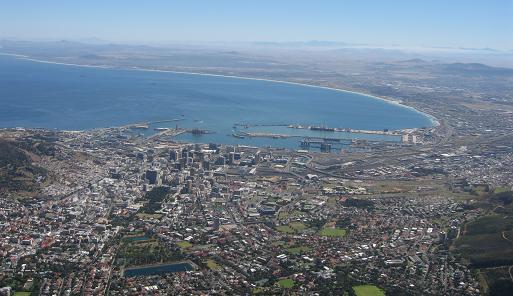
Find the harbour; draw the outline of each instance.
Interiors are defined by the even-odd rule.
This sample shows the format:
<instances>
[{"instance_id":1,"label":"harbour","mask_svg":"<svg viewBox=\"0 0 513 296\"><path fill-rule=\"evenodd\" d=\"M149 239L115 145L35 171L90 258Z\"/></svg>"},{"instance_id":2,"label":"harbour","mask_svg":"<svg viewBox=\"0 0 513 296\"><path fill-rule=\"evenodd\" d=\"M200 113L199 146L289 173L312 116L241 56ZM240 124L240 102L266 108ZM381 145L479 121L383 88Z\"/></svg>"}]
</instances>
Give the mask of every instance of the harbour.
<instances>
[{"instance_id":1,"label":"harbour","mask_svg":"<svg viewBox=\"0 0 513 296\"><path fill-rule=\"evenodd\" d=\"M33 73L34 85L29 89L6 84L0 90L0 95L5 98L4 107L0 112L0 127L38 127L68 130L83 130L116 126L130 126L133 134L150 140L157 137L179 142L206 143L299 149L301 140L307 137L353 139L372 141L401 142L402 133L397 130L430 127L434 125L429 117L409 108L360 94L304 85L229 77L207 76L176 73L81 67L42 63L2 55L0 62L2 69L13 79L23 81L25 72ZM48 75L52 78L43 86L36 83ZM66 100L68 92L76 92L72 100ZM92 121L90 114L95 115Z\"/></svg>"}]
</instances>

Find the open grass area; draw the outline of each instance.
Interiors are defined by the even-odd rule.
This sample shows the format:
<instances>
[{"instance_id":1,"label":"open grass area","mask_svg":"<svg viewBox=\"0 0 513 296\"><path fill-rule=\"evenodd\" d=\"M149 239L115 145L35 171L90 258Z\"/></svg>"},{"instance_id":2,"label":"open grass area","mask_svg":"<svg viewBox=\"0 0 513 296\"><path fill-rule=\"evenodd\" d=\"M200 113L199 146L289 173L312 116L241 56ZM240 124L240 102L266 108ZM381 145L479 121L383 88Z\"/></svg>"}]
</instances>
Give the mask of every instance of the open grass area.
<instances>
[{"instance_id":1,"label":"open grass area","mask_svg":"<svg viewBox=\"0 0 513 296\"><path fill-rule=\"evenodd\" d=\"M221 266L215 261L211 259L208 259L206 263L208 267L209 268L213 270L217 270L221 268Z\"/></svg>"},{"instance_id":2,"label":"open grass area","mask_svg":"<svg viewBox=\"0 0 513 296\"><path fill-rule=\"evenodd\" d=\"M294 211L280 211L278 215L278 219L281 220L283 220L289 218L302 216L300 215L304 214L302 212L297 210L292 210Z\"/></svg>"},{"instance_id":3,"label":"open grass area","mask_svg":"<svg viewBox=\"0 0 513 296\"><path fill-rule=\"evenodd\" d=\"M286 250L290 253L295 255L305 253L311 250L310 249L310 248L306 246L298 246L290 248L289 248Z\"/></svg>"},{"instance_id":4,"label":"open grass area","mask_svg":"<svg viewBox=\"0 0 513 296\"><path fill-rule=\"evenodd\" d=\"M295 233L295 230L288 225L281 225L276 227L276 230L280 232L290 234Z\"/></svg>"},{"instance_id":5,"label":"open grass area","mask_svg":"<svg viewBox=\"0 0 513 296\"><path fill-rule=\"evenodd\" d=\"M337 237L342 238L346 236L346 230L341 228L337 228L325 227L320 230L319 235L323 236L332 237Z\"/></svg>"},{"instance_id":6,"label":"open grass area","mask_svg":"<svg viewBox=\"0 0 513 296\"><path fill-rule=\"evenodd\" d=\"M255 287L257 288L253 288L252 293L254 295L259 295L264 293L266 291L261 287Z\"/></svg>"},{"instance_id":7,"label":"open grass area","mask_svg":"<svg viewBox=\"0 0 513 296\"><path fill-rule=\"evenodd\" d=\"M337 204L339 200L339 198L337 197L331 196L333 197L329 197L327 203L328 205L333 206L337 205Z\"/></svg>"},{"instance_id":8,"label":"open grass area","mask_svg":"<svg viewBox=\"0 0 513 296\"><path fill-rule=\"evenodd\" d=\"M510 188L506 187L498 187L494 189L493 193L497 193L495 194L499 193L508 192L510 191Z\"/></svg>"},{"instance_id":9,"label":"open grass area","mask_svg":"<svg viewBox=\"0 0 513 296\"><path fill-rule=\"evenodd\" d=\"M190 248L194 245L193 244L187 241L179 241L181 242L177 242L177 244L180 248L185 249Z\"/></svg>"},{"instance_id":10,"label":"open grass area","mask_svg":"<svg viewBox=\"0 0 513 296\"><path fill-rule=\"evenodd\" d=\"M286 242L282 241L274 241L276 242L272 242L271 245L276 247L277 246L282 246L286 244Z\"/></svg>"},{"instance_id":11,"label":"open grass area","mask_svg":"<svg viewBox=\"0 0 513 296\"><path fill-rule=\"evenodd\" d=\"M307 229L307 226L304 224L300 222L293 222L288 225L293 229L297 231L301 231Z\"/></svg>"},{"instance_id":12,"label":"open grass area","mask_svg":"<svg viewBox=\"0 0 513 296\"><path fill-rule=\"evenodd\" d=\"M299 233L307 229L308 228L304 223L298 222L292 222L287 225L281 225L276 227L276 230L283 233L291 234L295 233Z\"/></svg>"},{"instance_id":13,"label":"open grass area","mask_svg":"<svg viewBox=\"0 0 513 296\"><path fill-rule=\"evenodd\" d=\"M372 285L361 285L357 286L352 287L354 291L357 296L385 296L385 295L384 291L376 286Z\"/></svg>"},{"instance_id":14,"label":"open grass area","mask_svg":"<svg viewBox=\"0 0 513 296\"><path fill-rule=\"evenodd\" d=\"M277 283L279 287L288 289L293 287L295 283L295 281L291 279L281 279L283 280L279 280Z\"/></svg>"},{"instance_id":15,"label":"open grass area","mask_svg":"<svg viewBox=\"0 0 513 296\"><path fill-rule=\"evenodd\" d=\"M14 296L30 296L31 292L16 292L15 291Z\"/></svg>"}]
</instances>

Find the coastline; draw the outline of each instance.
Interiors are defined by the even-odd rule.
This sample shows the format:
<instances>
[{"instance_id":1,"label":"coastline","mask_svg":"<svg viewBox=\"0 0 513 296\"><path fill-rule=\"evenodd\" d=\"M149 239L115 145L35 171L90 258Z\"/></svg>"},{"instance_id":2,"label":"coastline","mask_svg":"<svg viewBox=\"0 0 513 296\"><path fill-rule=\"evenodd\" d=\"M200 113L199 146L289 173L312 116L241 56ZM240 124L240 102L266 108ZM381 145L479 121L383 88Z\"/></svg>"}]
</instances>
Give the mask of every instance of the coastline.
<instances>
[{"instance_id":1,"label":"coastline","mask_svg":"<svg viewBox=\"0 0 513 296\"><path fill-rule=\"evenodd\" d=\"M406 105L401 101L397 101L365 93L338 88L290 81L262 78L250 77L231 75L196 72L169 70L156 69L136 67L124 67L108 65L93 65L68 63L37 59L24 55L0 52L0 55L11 56L15 58L40 63L51 64L68 66L92 68L136 71L155 72L179 74L201 76L229 78L245 80L262 81L276 83L280 83L299 86L323 89L360 95L373 99L383 101L390 104L413 111L429 119L433 127L436 127L440 125L439 120L434 116L419 110L411 106Z\"/></svg>"}]
</instances>

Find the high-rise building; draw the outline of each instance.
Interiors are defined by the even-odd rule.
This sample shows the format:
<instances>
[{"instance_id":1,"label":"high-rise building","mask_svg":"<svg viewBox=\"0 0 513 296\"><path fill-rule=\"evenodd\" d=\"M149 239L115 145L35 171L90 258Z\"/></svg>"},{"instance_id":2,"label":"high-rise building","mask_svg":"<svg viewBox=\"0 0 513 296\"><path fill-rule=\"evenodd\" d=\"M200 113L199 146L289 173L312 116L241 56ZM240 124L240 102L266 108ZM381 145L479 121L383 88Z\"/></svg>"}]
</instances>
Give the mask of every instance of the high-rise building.
<instances>
[{"instance_id":1,"label":"high-rise building","mask_svg":"<svg viewBox=\"0 0 513 296\"><path fill-rule=\"evenodd\" d=\"M228 164L233 165L235 162L235 153L233 152L231 152L229 153Z\"/></svg>"},{"instance_id":2,"label":"high-rise building","mask_svg":"<svg viewBox=\"0 0 513 296\"><path fill-rule=\"evenodd\" d=\"M160 187L161 183L160 172L157 170L147 170L146 173L146 178L151 185L159 185Z\"/></svg>"},{"instance_id":3,"label":"high-rise building","mask_svg":"<svg viewBox=\"0 0 513 296\"><path fill-rule=\"evenodd\" d=\"M177 161L179 157L179 155L177 151L175 150L171 150L170 153L170 160L175 161Z\"/></svg>"},{"instance_id":4,"label":"high-rise building","mask_svg":"<svg viewBox=\"0 0 513 296\"><path fill-rule=\"evenodd\" d=\"M202 166L205 171L206 170L210 170L210 163L209 161L205 159L204 161L203 159Z\"/></svg>"},{"instance_id":5,"label":"high-rise building","mask_svg":"<svg viewBox=\"0 0 513 296\"><path fill-rule=\"evenodd\" d=\"M224 156L220 156L219 159L218 157L215 163L217 165L225 165L226 163L226 161Z\"/></svg>"}]
</instances>

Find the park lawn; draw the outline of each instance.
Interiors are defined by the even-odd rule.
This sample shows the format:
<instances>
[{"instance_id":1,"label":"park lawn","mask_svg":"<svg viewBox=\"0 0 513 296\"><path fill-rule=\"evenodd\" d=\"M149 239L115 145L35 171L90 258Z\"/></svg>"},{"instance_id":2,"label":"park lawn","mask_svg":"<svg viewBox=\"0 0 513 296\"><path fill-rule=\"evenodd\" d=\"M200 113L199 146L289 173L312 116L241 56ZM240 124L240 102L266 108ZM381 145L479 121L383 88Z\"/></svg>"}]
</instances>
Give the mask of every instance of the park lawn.
<instances>
[{"instance_id":1,"label":"park lawn","mask_svg":"<svg viewBox=\"0 0 513 296\"><path fill-rule=\"evenodd\" d=\"M30 296L31 292L16 292L15 291L14 296Z\"/></svg>"},{"instance_id":2,"label":"park lawn","mask_svg":"<svg viewBox=\"0 0 513 296\"><path fill-rule=\"evenodd\" d=\"M376 286L372 285L361 285L357 286L352 287L354 291L357 296L385 296L385 295L384 291Z\"/></svg>"},{"instance_id":3,"label":"park lawn","mask_svg":"<svg viewBox=\"0 0 513 296\"><path fill-rule=\"evenodd\" d=\"M193 246L192 243L185 241L179 241L181 242L177 242L177 244L181 249L185 249L189 248Z\"/></svg>"},{"instance_id":4,"label":"park lawn","mask_svg":"<svg viewBox=\"0 0 513 296\"><path fill-rule=\"evenodd\" d=\"M278 215L278 219L281 220L285 219L289 217L289 213L286 211L280 211Z\"/></svg>"},{"instance_id":5,"label":"park lawn","mask_svg":"<svg viewBox=\"0 0 513 296\"><path fill-rule=\"evenodd\" d=\"M333 196L329 198L328 199L327 204L331 206L333 206L337 205L337 204L339 200L339 198L337 197L333 197Z\"/></svg>"},{"instance_id":6,"label":"park lawn","mask_svg":"<svg viewBox=\"0 0 513 296\"><path fill-rule=\"evenodd\" d=\"M284 241L274 241L276 242L272 242L271 245L276 247L277 246L282 246L286 244L286 242Z\"/></svg>"},{"instance_id":7,"label":"park lawn","mask_svg":"<svg viewBox=\"0 0 513 296\"><path fill-rule=\"evenodd\" d=\"M346 230L341 228L330 228L326 227L326 228L321 229L319 233L321 236L332 237L338 237L342 238L345 237L346 233Z\"/></svg>"},{"instance_id":8,"label":"park lawn","mask_svg":"<svg viewBox=\"0 0 513 296\"><path fill-rule=\"evenodd\" d=\"M283 233L291 234L300 232L308 228L307 227L305 224L304 224L300 222L293 222L286 225L281 225L276 227L276 230Z\"/></svg>"},{"instance_id":9,"label":"park lawn","mask_svg":"<svg viewBox=\"0 0 513 296\"><path fill-rule=\"evenodd\" d=\"M302 253L308 252L310 249L309 247L305 246L298 246L296 247L288 248L287 251L292 254L296 255Z\"/></svg>"},{"instance_id":10,"label":"park lawn","mask_svg":"<svg viewBox=\"0 0 513 296\"><path fill-rule=\"evenodd\" d=\"M215 270L217 270L221 268L221 266L215 261L211 259L208 259L207 261L207 265L210 269Z\"/></svg>"},{"instance_id":11,"label":"park lawn","mask_svg":"<svg viewBox=\"0 0 513 296\"><path fill-rule=\"evenodd\" d=\"M510 188L506 187L498 187L494 189L493 193L497 194L498 193L502 193L511 191L510 190Z\"/></svg>"},{"instance_id":12,"label":"park lawn","mask_svg":"<svg viewBox=\"0 0 513 296\"><path fill-rule=\"evenodd\" d=\"M284 288L288 289L293 287L295 283L295 281L291 279L282 279L277 282L278 286L282 287L280 288Z\"/></svg>"},{"instance_id":13,"label":"park lawn","mask_svg":"<svg viewBox=\"0 0 513 296\"><path fill-rule=\"evenodd\" d=\"M301 231L307 229L307 226L304 224L300 222L293 222L288 225L293 229L297 231Z\"/></svg>"},{"instance_id":14,"label":"park lawn","mask_svg":"<svg viewBox=\"0 0 513 296\"><path fill-rule=\"evenodd\" d=\"M264 288L260 287L255 287L257 288L253 288L252 293L253 295L257 295L262 294L265 292Z\"/></svg>"},{"instance_id":15,"label":"park lawn","mask_svg":"<svg viewBox=\"0 0 513 296\"><path fill-rule=\"evenodd\" d=\"M276 227L277 231L284 233L286 233L290 234L295 233L295 230L288 225L281 225Z\"/></svg>"}]
</instances>

